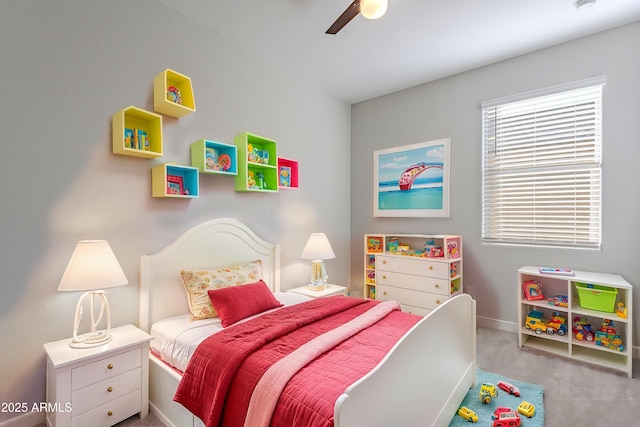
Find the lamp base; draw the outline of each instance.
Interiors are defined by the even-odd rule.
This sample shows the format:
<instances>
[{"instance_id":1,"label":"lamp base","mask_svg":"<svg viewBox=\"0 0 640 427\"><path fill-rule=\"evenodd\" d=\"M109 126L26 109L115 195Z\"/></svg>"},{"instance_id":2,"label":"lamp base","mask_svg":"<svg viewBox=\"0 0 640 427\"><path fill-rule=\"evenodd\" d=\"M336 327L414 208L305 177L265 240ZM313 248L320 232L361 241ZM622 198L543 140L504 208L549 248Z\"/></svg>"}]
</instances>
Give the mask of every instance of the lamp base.
<instances>
[{"instance_id":1,"label":"lamp base","mask_svg":"<svg viewBox=\"0 0 640 427\"><path fill-rule=\"evenodd\" d=\"M111 341L112 337L110 333L111 326L111 322L109 304L105 292L101 290L87 291L79 298L76 309L73 332L73 338L69 345L73 348L83 349L95 347L103 345ZM90 332L80 335L77 333L79 328L83 312L83 300L90 295L90 302L91 324ZM96 298L99 298L101 303L99 315L96 320L94 307ZM98 330L97 328L101 321L104 313L106 316L107 325L105 330Z\"/></svg>"},{"instance_id":2,"label":"lamp base","mask_svg":"<svg viewBox=\"0 0 640 427\"><path fill-rule=\"evenodd\" d=\"M308 286L307 284L307 289L314 291L321 291L325 289L325 285L323 284L309 284Z\"/></svg>"},{"instance_id":3,"label":"lamp base","mask_svg":"<svg viewBox=\"0 0 640 427\"><path fill-rule=\"evenodd\" d=\"M109 332L105 331L99 331L95 333L89 333L85 334L71 340L69 347L81 349L96 347L109 343L113 338Z\"/></svg>"}]
</instances>

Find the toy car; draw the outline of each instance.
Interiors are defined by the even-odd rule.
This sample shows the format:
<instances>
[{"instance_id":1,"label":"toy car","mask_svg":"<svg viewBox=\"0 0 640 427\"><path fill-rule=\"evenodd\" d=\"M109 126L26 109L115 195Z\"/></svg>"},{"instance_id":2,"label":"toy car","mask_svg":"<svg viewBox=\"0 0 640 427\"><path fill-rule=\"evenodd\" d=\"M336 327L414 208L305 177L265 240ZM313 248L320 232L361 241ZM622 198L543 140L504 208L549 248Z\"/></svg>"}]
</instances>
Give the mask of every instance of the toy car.
<instances>
[{"instance_id":1,"label":"toy car","mask_svg":"<svg viewBox=\"0 0 640 427\"><path fill-rule=\"evenodd\" d=\"M521 421L520 417L517 412L509 411L511 412L503 412L499 413L497 418L493 422L492 427L517 427L521 426Z\"/></svg>"},{"instance_id":2,"label":"toy car","mask_svg":"<svg viewBox=\"0 0 640 427\"><path fill-rule=\"evenodd\" d=\"M514 412L513 409L512 409L508 407L504 407L500 406L502 407L497 407L492 415L492 420L494 420L498 419L499 414L505 412Z\"/></svg>"},{"instance_id":3,"label":"toy car","mask_svg":"<svg viewBox=\"0 0 640 427\"><path fill-rule=\"evenodd\" d=\"M574 334L576 339L580 341L585 340L591 343L595 338L595 334L592 327L588 322L588 320L584 317L576 316L573 320L573 326L572 331Z\"/></svg>"},{"instance_id":4,"label":"toy car","mask_svg":"<svg viewBox=\"0 0 640 427\"><path fill-rule=\"evenodd\" d=\"M554 333L554 328L547 328L547 324L542 318L542 312L533 310L527 315L525 325L526 329L532 330L539 335L543 332L545 332L550 335Z\"/></svg>"},{"instance_id":5,"label":"toy car","mask_svg":"<svg viewBox=\"0 0 640 427\"><path fill-rule=\"evenodd\" d=\"M566 322L566 318L562 316L558 313L554 312L551 319L547 323L547 327L552 329L560 336L564 336L567 331Z\"/></svg>"},{"instance_id":6,"label":"toy car","mask_svg":"<svg viewBox=\"0 0 640 427\"><path fill-rule=\"evenodd\" d=\"M519 389L515 386L507 382L501 380L497 384L499 388L519 398L520 394L520 393Z\"/></svg>"},{"instance_id":7,"label":"toy car","mask_svg":"<svg viewBox=\"0 0 640 427\"><path fill-rule=\"evenodd\" d=\"M535 413L535 406L529 402L523 401L518 407L518 412L528 417L529 418L533 417Z\"/></svg>"},{"instance_id":8,"label":"toy car","mask_svg":"<svg viewBox=\"0 0 640 427\"><path fill-rule=\"evenodd\" d=\"M463 406L458 409L457 414L464 419L465 419L470 422L474 422L474 423L478 421L478 417L476 413L468 408Z\"/></svg>"},{"instance_id":9,"label":"toy car","mask_svg":"<svg viewBox=\"0 0 640 427\"><path fill-rule=\"evenodd\" d=\"M479 392L479 397L482 403L486 404L490 403L493 398L497 396L497 391L496 387L492 384L488 383L482 383Z\"/></svg>"}]
</instances>

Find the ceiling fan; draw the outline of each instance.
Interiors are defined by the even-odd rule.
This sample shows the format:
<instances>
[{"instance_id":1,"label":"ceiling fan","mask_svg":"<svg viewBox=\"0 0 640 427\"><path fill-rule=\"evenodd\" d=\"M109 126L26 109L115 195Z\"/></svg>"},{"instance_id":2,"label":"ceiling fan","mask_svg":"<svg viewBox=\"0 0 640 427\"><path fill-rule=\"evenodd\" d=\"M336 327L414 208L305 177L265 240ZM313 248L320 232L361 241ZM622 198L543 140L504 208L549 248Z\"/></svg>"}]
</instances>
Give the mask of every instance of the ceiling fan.
<instances>
[{"instance_id":1,"label":"ceiling fan","mask_svg":"<svg viewBox=\"0 0 640 427\"><path fill-rule=\"evenodd\" d=\"M339 31L356 16L361 13L366 19L377 19L385 14L388 6L388 0L354 0L347 8L329 28L325 33L328 34L335 34Z\"/></svg>"}]
</instances>

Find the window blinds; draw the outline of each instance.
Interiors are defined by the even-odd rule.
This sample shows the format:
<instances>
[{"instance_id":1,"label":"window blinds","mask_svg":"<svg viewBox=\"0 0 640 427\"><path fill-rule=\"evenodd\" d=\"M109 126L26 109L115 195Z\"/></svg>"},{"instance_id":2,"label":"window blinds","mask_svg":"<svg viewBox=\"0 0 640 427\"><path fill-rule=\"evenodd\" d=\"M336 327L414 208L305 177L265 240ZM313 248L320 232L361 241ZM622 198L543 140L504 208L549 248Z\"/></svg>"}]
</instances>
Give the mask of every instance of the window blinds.
<instances>
[{"instance_id":1,"label":"window blinds","mask_svg":"<svg viewBox=\"0 0 640 427\"><path fill-rule=\"evenodd\" d=\"M554 88L553 93L520 96L521 99L505 99L486 102L482 106L483 131L482 222L482 243L599 249L601 242L601 191L602 89L605 79L599 78L582 82L586 87L570 88Z\"/></svg>"}]
</instances>

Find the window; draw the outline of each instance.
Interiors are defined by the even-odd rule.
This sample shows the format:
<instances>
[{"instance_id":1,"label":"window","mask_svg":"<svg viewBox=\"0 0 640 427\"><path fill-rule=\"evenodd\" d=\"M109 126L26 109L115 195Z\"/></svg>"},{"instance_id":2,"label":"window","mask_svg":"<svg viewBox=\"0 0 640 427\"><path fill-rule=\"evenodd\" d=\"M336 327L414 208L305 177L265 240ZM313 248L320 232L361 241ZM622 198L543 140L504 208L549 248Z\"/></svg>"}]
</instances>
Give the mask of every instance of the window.
<instances>
[{"instance_id":1,"label":"window","mask_svg":"<svg viewBox=\"0 0 640 427\"><path fill-rule=\"evenodd\" d=\"M601 242L601 119L602 89L606 78L601 77L542 91L484 102L482 106L483 133L482 184L482 242L492 244L599 249Z\"/></svg>"}]
</instances>

